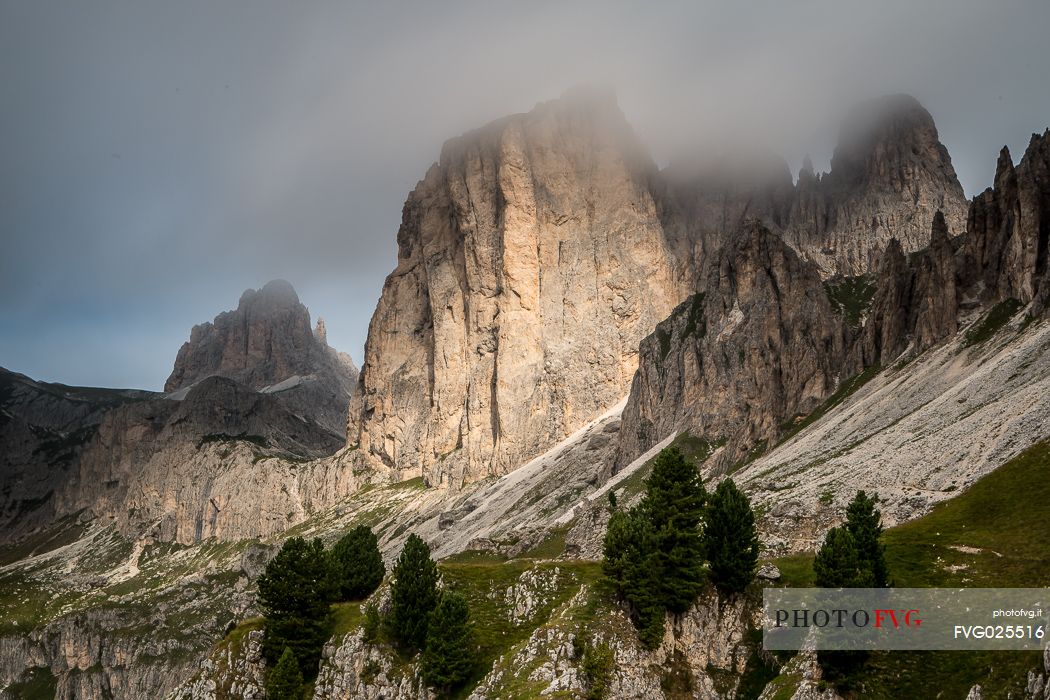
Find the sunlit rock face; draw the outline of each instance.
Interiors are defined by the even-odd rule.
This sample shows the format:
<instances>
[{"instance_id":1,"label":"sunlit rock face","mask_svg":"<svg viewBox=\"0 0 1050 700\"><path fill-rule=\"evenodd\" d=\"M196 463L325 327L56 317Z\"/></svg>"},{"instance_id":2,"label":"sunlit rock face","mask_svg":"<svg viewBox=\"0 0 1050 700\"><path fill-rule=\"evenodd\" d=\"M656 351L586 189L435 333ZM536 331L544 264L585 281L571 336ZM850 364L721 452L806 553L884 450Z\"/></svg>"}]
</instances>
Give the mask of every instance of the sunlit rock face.
<instances>
[{"instance_id":1,"label":"sunlit rock face","mask_svg":"<svg viewBox=\"0 0 1050 700\"><path fill-rule=\"evenodd\" d=\"M638 363L638 345L674 307L701 285L728 239L756 218L826 277L863 274L872 271L891 238L898 238L905 252L928 246L935 212L943 210L948 232L963 228L966 205L949 157L927 112L911 97L895 96L860 105L844 126L830 173L819 178L807 170L794 185L782 158L750 154L740 162L687 158L658 173L609 93L578 91L447 142L440 158L408 198L403 211L397 268L388 278L371 324L360 385L349 415L348 442L370 468L426 477L428 484L462 484L519 467L625 396Z\"/></svg>"},{"instance_id":2,"label":"sunlit rock face","mask_svg":"<svg viewBox=\"0 0 1050 700\"><path fill-rule=\"evenodd\" d=\"M514 469L624 397L637 365L638 343L683 296L664 235L653 181L657 174L609 93L576 91L524 114L506 118L446 143L440 158L408 197L399 234L398 266L387 280L370 326L360 387L350 414L349 439L369 462L408 473L421 472L430 484L460 484Z\"/></svg>"}]
</instances>

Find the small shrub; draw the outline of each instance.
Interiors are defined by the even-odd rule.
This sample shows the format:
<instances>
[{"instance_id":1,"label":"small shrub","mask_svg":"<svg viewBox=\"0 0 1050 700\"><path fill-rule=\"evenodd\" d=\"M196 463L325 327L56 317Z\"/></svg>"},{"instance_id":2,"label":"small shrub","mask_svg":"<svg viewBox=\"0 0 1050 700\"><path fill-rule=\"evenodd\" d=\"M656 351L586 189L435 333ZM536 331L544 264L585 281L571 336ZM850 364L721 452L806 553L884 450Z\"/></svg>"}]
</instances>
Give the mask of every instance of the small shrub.
<instances>
[{"instance_id":1,"label":"small shrub","mask_svg":"<svg viewBox=\"0 0 1050 700\"><path fill-rule=\"evenodd\" d=\"M602 642L596 645L584 644L581 668L587 692L587 700L604 700L609 690L615 660L613 651L607 643Z\"/></svg>"},{"instance_id":2,"label":"small shrub","mask_svg":"<svg viewBox=\"0 0 1050 700\"><path fill-rule=\"evenodd\" d=\"M268 700L301 700L303 692L303 677L296 657L291 648L285 647L276 666L268 673L265 685Z\"/></svg>"},{"instance_id":3,"label":"small shrub","mask_svg":"<svg viewBox=\"0 0 1050 700\"><path fill-rule=\"evenodd\" d=\"M365 643L376 644L379 640L381 629L381 618L377 604L373 602L365 606L364 613L363 635Z\"/></svg>"},{"instance_id":4,"label":"small shrub","mask_svg":"<svg viewBox=\"0 0 1050 700\"><path fill-rule=\"evenodd\" d=\"M378 662L373 659L369 659L362 665L362 670L360 675L361 681L367 685L371 685L379 675L382 670Z\"/></svg>"}]
</instances>

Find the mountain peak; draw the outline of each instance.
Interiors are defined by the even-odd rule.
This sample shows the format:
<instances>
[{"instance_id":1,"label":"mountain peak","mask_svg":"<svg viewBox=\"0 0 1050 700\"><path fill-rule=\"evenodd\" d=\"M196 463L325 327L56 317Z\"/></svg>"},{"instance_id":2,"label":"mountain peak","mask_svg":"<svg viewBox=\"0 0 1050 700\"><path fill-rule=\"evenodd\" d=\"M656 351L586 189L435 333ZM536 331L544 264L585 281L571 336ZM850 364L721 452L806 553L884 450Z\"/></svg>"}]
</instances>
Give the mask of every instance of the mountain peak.
<instances>
[{"instance_id":1,"label":"mountain peak","mask_svg":"<svg viewBox=\"0 0 1050 700\"><path fill-rule=\"evenodd\" d=\"M839 139L832 160L832 176L842 184L877 181L899 177L904 164L918 162L934 170L945 180L956 181L956 175L947 151L940 143L938 133L932 116L913 96L897 94L868 100L860 103L850 110L840 130Z\"/></svg>"},{"instance_id":2,"label":"mountain peak","mask_svg":"<svg viewBox=\"0 0 1050 700\"><path fill-rule=\"evenodd\" d=\"M248 289L241 295L239 306L258 300L268 305L277 307L284 306L294 306L299 304L300 300L292 284L284 279L277 279L267 282L260 290Z\"/></svg>"}]
</instances>

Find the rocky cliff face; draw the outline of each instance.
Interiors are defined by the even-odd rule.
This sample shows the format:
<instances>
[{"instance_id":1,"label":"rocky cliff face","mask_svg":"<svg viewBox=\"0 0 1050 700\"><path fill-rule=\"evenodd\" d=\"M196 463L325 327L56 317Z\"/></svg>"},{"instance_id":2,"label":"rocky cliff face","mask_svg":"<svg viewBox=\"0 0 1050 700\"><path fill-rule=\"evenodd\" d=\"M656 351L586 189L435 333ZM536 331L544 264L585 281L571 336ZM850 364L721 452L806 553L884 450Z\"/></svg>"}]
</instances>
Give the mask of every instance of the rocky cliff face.
<instances>
[{"instance_id":1,"label":"rocky cliff face","mask_svg":"<svg viewBox=\"0 0 1050 700\"><path fill-rule=\"evenodd\" d=\"M165 384L165 391L175 394L212 375L230 378L254 390L274 393L289 407L328 429L341 434L345 429L345 417L351 391L356 380L357 370L349 356L327 346L325 326L320 318L316 332L311 329L310 314L288 282L275 279L258 291L250 289L244 292L236 310L221 313L211 322L193 326L190 339L178 352L173 370Z\"/></svg>"},{"instance_id":2,"label":"rocky cliff face","mask_svg":"<svg viewBox=\"0 0 1050 700\"><path fill-rule=\"evenodd\" d=\"M356 371L348 357L327 347L323 321L312 331L308 312L287 282L272 282L258 292L246 291L237 310L219 315L214 323L194 327L191 342L182 347L165 393L81 388L41 383L4 371L0 376L0 514L7 536L16 537L80 509L115 524L130 537L147 531L158 539L189 544L211 536L226 540L281 532L318 502L329 503L357 484L353 470L336 461L313 463L345 446L345 414Z\"/></svg>"},{"instance_id":3,"label":"rocky cliff face","mask_svg":"<svg viewBox=\"0 0 1050 700\"><path fill-rule=\"evenodd\" d=\"M1036 300L1040 308L1046 308L1050 292L1050 285L1047 281L1050 244L1050 130L1041 135L1033 134L1029 145L1018 166L1014 167L1008 150L1004 147L1000 155L993 187L974 198L969 214L968 233L964 243L960 280L983 299L995 302L1013 298L1025 303Z\"/></svg>"},{"instance_id":4,"label":"rocky cliff face","mask_svg":"<svg viewBox=\"0 0 1050 700\"><path fill-rule=\"evenodd\" d=\"M730 463L739 460L751 445L761 442L772 443L785 429L785 420L808 413L835 389L847 346L847 326L833 309L815 267L801 260L781 239L757 222L750 222L726 243L699 290L680 306L641 343L640 364L623 417L617 466L626 464L667 435L686 428L712 445L729 442L719 458Z\"/></svg>"},{"instance_id":5,"label":"rocky cliff face","mask_svg":"<svg viewBox=\"0 0 1050 700\"><path fill-rule=\"evenodd\" d=\"M827 277L860 275L873 270L883 249L896 237L905 253L928 247L934 214L943 210L946 231L961 230L966 217L963 193L929 114L912 97L896 96L859 105L843 128L830 173L819 178L807 168L795 186L782 158L761 154L736 158L684 158L658 174L632 134L610 95L572 93L527 113L501 120L446 144L440 160L408 198L400 231L398 267L388 278L370 329L360 389L350 412L348 443L359 446L361 462L373 469L423 475L430 484L461 484L518 467L624 396L638 360L637 345L667 313L701 285L727 239L749 219L759 219ZM804 404L822 392L806 387Z\"/></svg>"},{"instance_id":6,"label":"rocky cliff face","mask_svg":"<svg viewBox=\"0 0 1050 700\"><path fill-rule=\"evenodd\" d=\"M97 389L45 383L0 368L0 534L0 540L15 539L27 531L45 524L55 516L53 495L69 477L84 446L93 436L106 413L124 404L146 400L157 395L145 391Z\"/></svg>"},{"instance_id":7,"label":"rocky cliff face","mask_svg":"<svg viewBox=\"0 0 1050 700\"><path fill-rule=\"evenodd\" d=\"M303 516L307 488L298 488L299 477L313 470L294 466L335 452L342 444L342 438L293 413L271 395L251 391L229 378L209 377L195 384L182 401L160 399L136 403L108 412L84 450L73 476L58 492L56 509L61 515L87 508L90 513L117 523L125 534L145 531L160 540L190 544L206 538L235 539L279 533Z\"/></svg>"},{"instance_id":8,"label":"rocky cliff face","mask_svg":"<svg viewBox=\"0 0 1050 700\"><path fill-rule=\"evenodd\" d=\"M516 468L622 398L637 365L637 343L682 298L650 185L656 170L633 136L611 95L577 92L447 142L440 158L408 198L398 236L398 266L388 278L370 327L360 388L351 411L348 439L369 463L409 474L422 472L429 484L460 484Z\"/></svg>"},{"instance_id":9,"label":"rocky cliff face","mask_svg":"<svg viewBox=\"0 0 1050 700\"><path fill-rule=\"evenodd\" d=\"M692 609L679 616L667 616L664 638L656 649L649 651L639 648L636 631L623 608L596 592L571 563L553 567L541 565L525 569L505 590L495 587L469 590L467 594L487 598L489 614L508 627L503 635L517 638L500 657L483 665L484 677L469 692L469 700L506 700L548 696L585 697L589 689L581 651L588 645L607 644L615 655L608 679L608 697L638 699L660 697L720 698L733 697L741 675L761 658L752 636L760 618L760 610L743 595L721 600L713 591L706 592ZM364 700L431 700L442 696L421 682L417 658L408 661L387 644L366 642L359 624L332 638L325 647L312 699L357 698ZM169 700L216 700L223 698L246 700L262 696L258 632L251 631L244 642L225 642L202 664L199 674L169 695ZM381 609L388 599L382 590L372 598Z\"/></svg>"},{"instance_id":10,"label":"rocky cliff face","mask_svg":"<svg viewBox=\"0 0 1050 700\"><path fill-rule=\"evenodd\" d=\"M110 526L67 519L21 545L28 556L11 562L6 548L0 566L0 695L1 699L46 698L77 700L86 698L141 699L160 697L192 675L198 659L204 658L231 621L253 614L254 592L248 588L273 552L267 547L248 543L220 546L174 547L144 538L132 541L122 537Z\"/></svg>"},{"instance_id":11,"label":"rocky cliff face","mask_svg":"<svg viewBox=\"0 0 1050 700\"><path fill-rule=\"evenodd\" d=\"M933 221L930 247L908 258L895 240L888 246L880 265L877 290L862 337L850 356L853 369L885 364L909 349L918 353L955 334L963 322L974 321L974 310L984 309L970 333L977 338L981 329L1003 324L1023 307L1029 306L1028 315L1034 318L1046 310L1050 292L1047 265L1050 230L1050 132L1034 136L1016 169L1005 147L999 157L994 186L972 200L966 233L950 241L943 218L939 216Z\"/></svg>"},{"instance_id":12,"label":"rocky cliff face","mask_svg":"<svg viewBox=\"0 0 1050 700\"><path fill-rule=\"evenodd\" d=\"M669 193L665 225L672 240L687 239L693 243L694 260L702 267L700 251L709 256L749 218L757 219L779 234L804 258L817 264L823 277L851 277L873 272L890 239L897 238L906 254L928 247L933 216L941 210L950 233L959 234L965 229L967 204L946 149L940 142L932 117L914 98L897 94L859 104L846 116L828 174L817 175L808 157L794 184L784 159L771 153L741 151L728 155L699 154L674 163L662 172Z\"/></svg>"},{"instance_id":13,"label":"rocky cliff face","mask_svg":"<svg viewBox=\"0 0 1050 700\"><path fill-rule=\"evenodd\" d=\"M897 94L857 105L844 123L828 174L817 177L809 166L800 171L794 199L784 219L784 238L804 257L817 263L825 276L854 276L873 271L891 238L897 239L906 254L928 246L933 218L937 211L942 211L949 231L958 234L965 229L967 204L946 149L940 142L932 117L913 97Z\"/></svg>"},{"instance_id":14,"label":"rocky cliff face","mask_svg":"<svg viewBox=\"0 0 1050 700\"><path fill-rule=\"evenodd\" d=\"M795 195L795 187L787 163L779 156L771 152L744 149L723 153L694 153L675 160L660 173L666 187L662 218L667 236L694 275L698 275L705 261L714 256L726 241L750 219L758 219L775 231L780 231L786 224Z\"/></svg>"},{"instance_id":15,"label":"rocky cliff face","mask_svg":"<svg viewBox=\"0 0 1050 700\"><path fill-rule=\"evenodd\" d=\"M903 242L891 237L876 267L873 299L854 299L862 325L853 333L843 323L841 303L833 309L827 303L835 287L821 288L815 267L775 249L772 234L756 235L757 223L745 228L753 233L732 240L720 254L717 274L713 268L691 303L682 305L643 342L640 366L625 410L617 465L623 465L666 436L685 429L712 445L729 439L731 450L720 452L712 467L737 465L747 445L758 455L839 388L848 389L843 380L889 366L901 356L913 357L965 330L964 347L989 338L1023 309L1031 320L1044 313L1050 293L1046 258L1050 229L1050 133L1034 137L1016 169L1005 151L1000 157L994 187L972 200L966 232L952 239L944 212L934 213L926 247L909 254ZM767 281L768 292L748 299L734 286L720 284L739 266L741 279Z\"/></svg>"}]
</instances>

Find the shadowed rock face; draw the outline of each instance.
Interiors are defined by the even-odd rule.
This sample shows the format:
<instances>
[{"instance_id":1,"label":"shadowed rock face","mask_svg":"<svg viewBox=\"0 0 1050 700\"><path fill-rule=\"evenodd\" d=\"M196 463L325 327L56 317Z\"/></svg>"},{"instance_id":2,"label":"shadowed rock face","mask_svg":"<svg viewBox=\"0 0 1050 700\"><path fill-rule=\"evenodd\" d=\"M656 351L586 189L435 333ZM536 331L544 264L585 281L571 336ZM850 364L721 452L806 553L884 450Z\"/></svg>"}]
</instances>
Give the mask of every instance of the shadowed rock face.
<instances>
[{"instance_id":1,"label":"shadowed rock face","mask_svg":"<svg viewBox=\"0 0 1050 700\"><path fill-rule=\"evenodd\" d=\"M1048 257L1050 253L1050 129L1041 135L1033 134L1029 145L1019 164L1014 168L1008 149L1004 147L1000 155L993 187L974 198L969 214L968 234L963 247L964 259L961 280L984 299L994 301L1014 298L1024 303L1036 300L1041 308L1046 308L1050 291L1048 280Z\"/></svg>"},{"instance_id":2,"label":"shadowed rock face","mask_svg":"<svg viewBox=\"0 0 1050 700\"><path fill-rule=\"evenodd\" d=\"M1028 314L1035 316L1045 312L1050 294L1047 265L1050 230L1050 132L1034 136L1016 169L1005 147L998 160L994 186L973 199L968 216L968 230L954 241L949 239L942 217L934 220L930 247L908 260L894 241L887 249L880 267L878 287L861 339L851 355L851 366L855 369L889 362L910 348L917 353L954 334L960 326L959 316L970 310L1014 300L1017 308L1031 304Z\"/></svg>"},{"instance_id":3,"label":"shadowed rock face","mask_svg":"<svg viewBox=\"0 0 1050 700\"><path fill-rule=\"evenodd\" d=\"M641 361L624 414L617 465L624 464L675 430L686 430L709 441L728 439L728 449L719 455L713 466L727 466L739 459L743 446L770 442L786 431L781 421L810 412L845 379L868 368L887 366L903 355L917 354L951 337L970 322L1026 309L1030 317L1046 313L1050 292L1047 252L1050 244L1050 132L1035 136L1015 169L1005 148L999 159L994 186L972 200L967 231L952 239L945 215L937 211L931 220L928 246L909 255L899 240L891 238L875 269L875 292L860 329L849 339L841 317L831 311L812 266L777 251L771 240L783 243L754 223L744 227L752 233L731 239L699 290L703 302L682 305L642 343ZM712 285L712 280L733 279L724 270L738 270L744 279L767 282L769 299L741 296L734 286ZM739 303L740 314L725 311ZM754 260L784 261L754 265ZM719 343L709 340L713 328Z\"/></svg>"},{"instance_id":4,"label":"shadowed rock face","mask_svg":"<svg viewBox=\"0 0 1050 700\"><path fill-rule=\"evenodd\" d=\"M933 223L930 246L909 260L896 239L891 240L883 256L878 275L878 285L867 321L851 354L850 368L855 371L888 363L912 346L917 350L923 350L952 335L958 330L959 299L956 280L955 244L948 237L943 217L939 212Z\"/></svg>"},{"instance_id":5,"label":"shadowed rock face","mask_svg":"<svg viewBox=\"0 0 1050 700\"><path fill-rule=\"evenodd\" d=\"M33 528L48 523L54 516L53 495L70 476L84 447L93 438L106 414L124 404L142 401L159 396L151 392L74 387L35 381L25 376L0 368L0 540L13 539Z\"/></svg>"},{"instance_id":6,"label":"shadowed rock face","mask_svg":"<svg viewBox=\"0 0 1050 700\"><path fill-rule=\"evenodd\" d=\"M670 226L680 226L705 254L712 254L725 238L753 217L781 235L803 258L817 263L823 277L852 276L873 272L891 237L898 239L905 254L927 247L934 213L942 210L948 230L957 234L965 228L967 203L945 147L940 143L932 117L913 97L897 95L861 103L852 110L842 127L829 173L818 176L807 159L794 185L784 160L773 154L740 153L712 158L708 155L673 164L663 172L679 219Z\"/></svg>"},{"instance_id":7,"label":"shadowed rock face","mask_svg":"<svg viewBox=\"0 0 1050 700\"><path fill-rule=\"evenodd\" d=\"M213 536L225 539L273 534L287 527L287 514L302 508L298 493L290 493L288 468L278 460L295 463L331 454L342 445L342 438L293 413L272 395L249 390L233 380L210 376L194 385L183 400L156 399L129 404L108 412L85 447L73 475L57 494L57 511L67 514L85 508L97 516L110 518L129 533L146 531L155 538L188 544Z\"/></svg>"},{"instance_id":8,"label":"shadowed rock face","mask_svg":"<svg viewBox=\"0 0 1050 700\"><path fill-rule=\"evenodd\" d=\"M336 351L327 345L323 321L319 322L316 334L311 328L310 314L288 282L275 279L261 289L244 291L236 310L221 313L211 322L198 325L192 329L190 340L179 349L173 370L165 384L165 391L170 393L192 386L206 377L219 376L230 378L251 389L272 392L291 409L331 431L341 434L345 431L345 417L351 391L356 379L357 371L348 355Z\"/></svg>"},{"instance_id":9,"label":"shadowed rock face","mask_svg":"<svg viewBox=\"0 0 1050 700\"><path fill-rule=\"evenodd\" d=\"M44 383L0 370L0 521L7 536L16 537L57 517L85 508L99 517L115 520L129 531L154 527L153 536L188 543L210 536L234 538L276 533L287 527L289 514L297 518L316 492L344 493L351 476L324 471L315 484L291 487L300 477L280 460L296 464L332 454L345 444L346 411L356 372L348 357L326 346L322 323L315 338L308 313L288 283L277 281L243 295L239 307L193 329L191 341L181 349L165 395L150 392L72 387Z\"/></svg>"},{"instance_id":10,"label":"shadowed rock face","mask_svg":"<svg viewBox=\"0 0 1050 700\"><path fill-rule=\"evenodd\" d=\"M778 236L753 220L728 240L695 295L683 303L641 343L639 367L623 417L617 466L625 465L669 433L686 428L711 443L728 442L719 459L731 463L742 457L748 446L761 441L773 442L781 433L786 420L814 409L836 386L847 346L847 329L843 319L834 312L815 266L800 259Z\"/></svg>"},{"instance_id":11,"label":"shadowed rock face","mask_svg":"<svg viewBox=\"0 0 1050 700\"><path fill-rule=\"evenodd\" d=\"M374 467L423 473L430 484L467 482L516 468L625 396L637 364L637 344L682 298L651 186L656 173L609 93L574 92L525 114L503 119L445 144L441 157L407 199L398 238L398 266L388 278L370 326L360 387L351 411L348 439Z\"/></svg>"},{"instance_id":12,"label":"shadowed rock face","mask_svg":"<svg viewBox=\"0 0 1050 700\"><path fill-rule=\"evenodd\" d=\"M689 261L694 275L699 274L703 261L716 254L726 240L750 219L762 220L771 230L778 231L784 227L795 196L795 187L787 164L779 155L751 148L743 148L723 153L694 153L675 160L661 172L666 188L664 223L667 234L681 257Z\"/></svg>"},{"instance_id":13,"label":"shadowed rock face","mask_svg":"<svg viewBox=\"0 0 1050 700\"><path fill-rule=\"evenodd\" d=\"M874 270L890 239L896 238L906 254L928 246L934 214L943 211L948 231L960 234L965 228L967 203L946 149L940 142L932 117L914 98L898 94L859 104L851 113L842 128L829 173L818 178L805 169L800 174L794 203L785 219L784 238L805 257L817 263L825 275L855 276Z\"/></svg>"}]
</instances>

